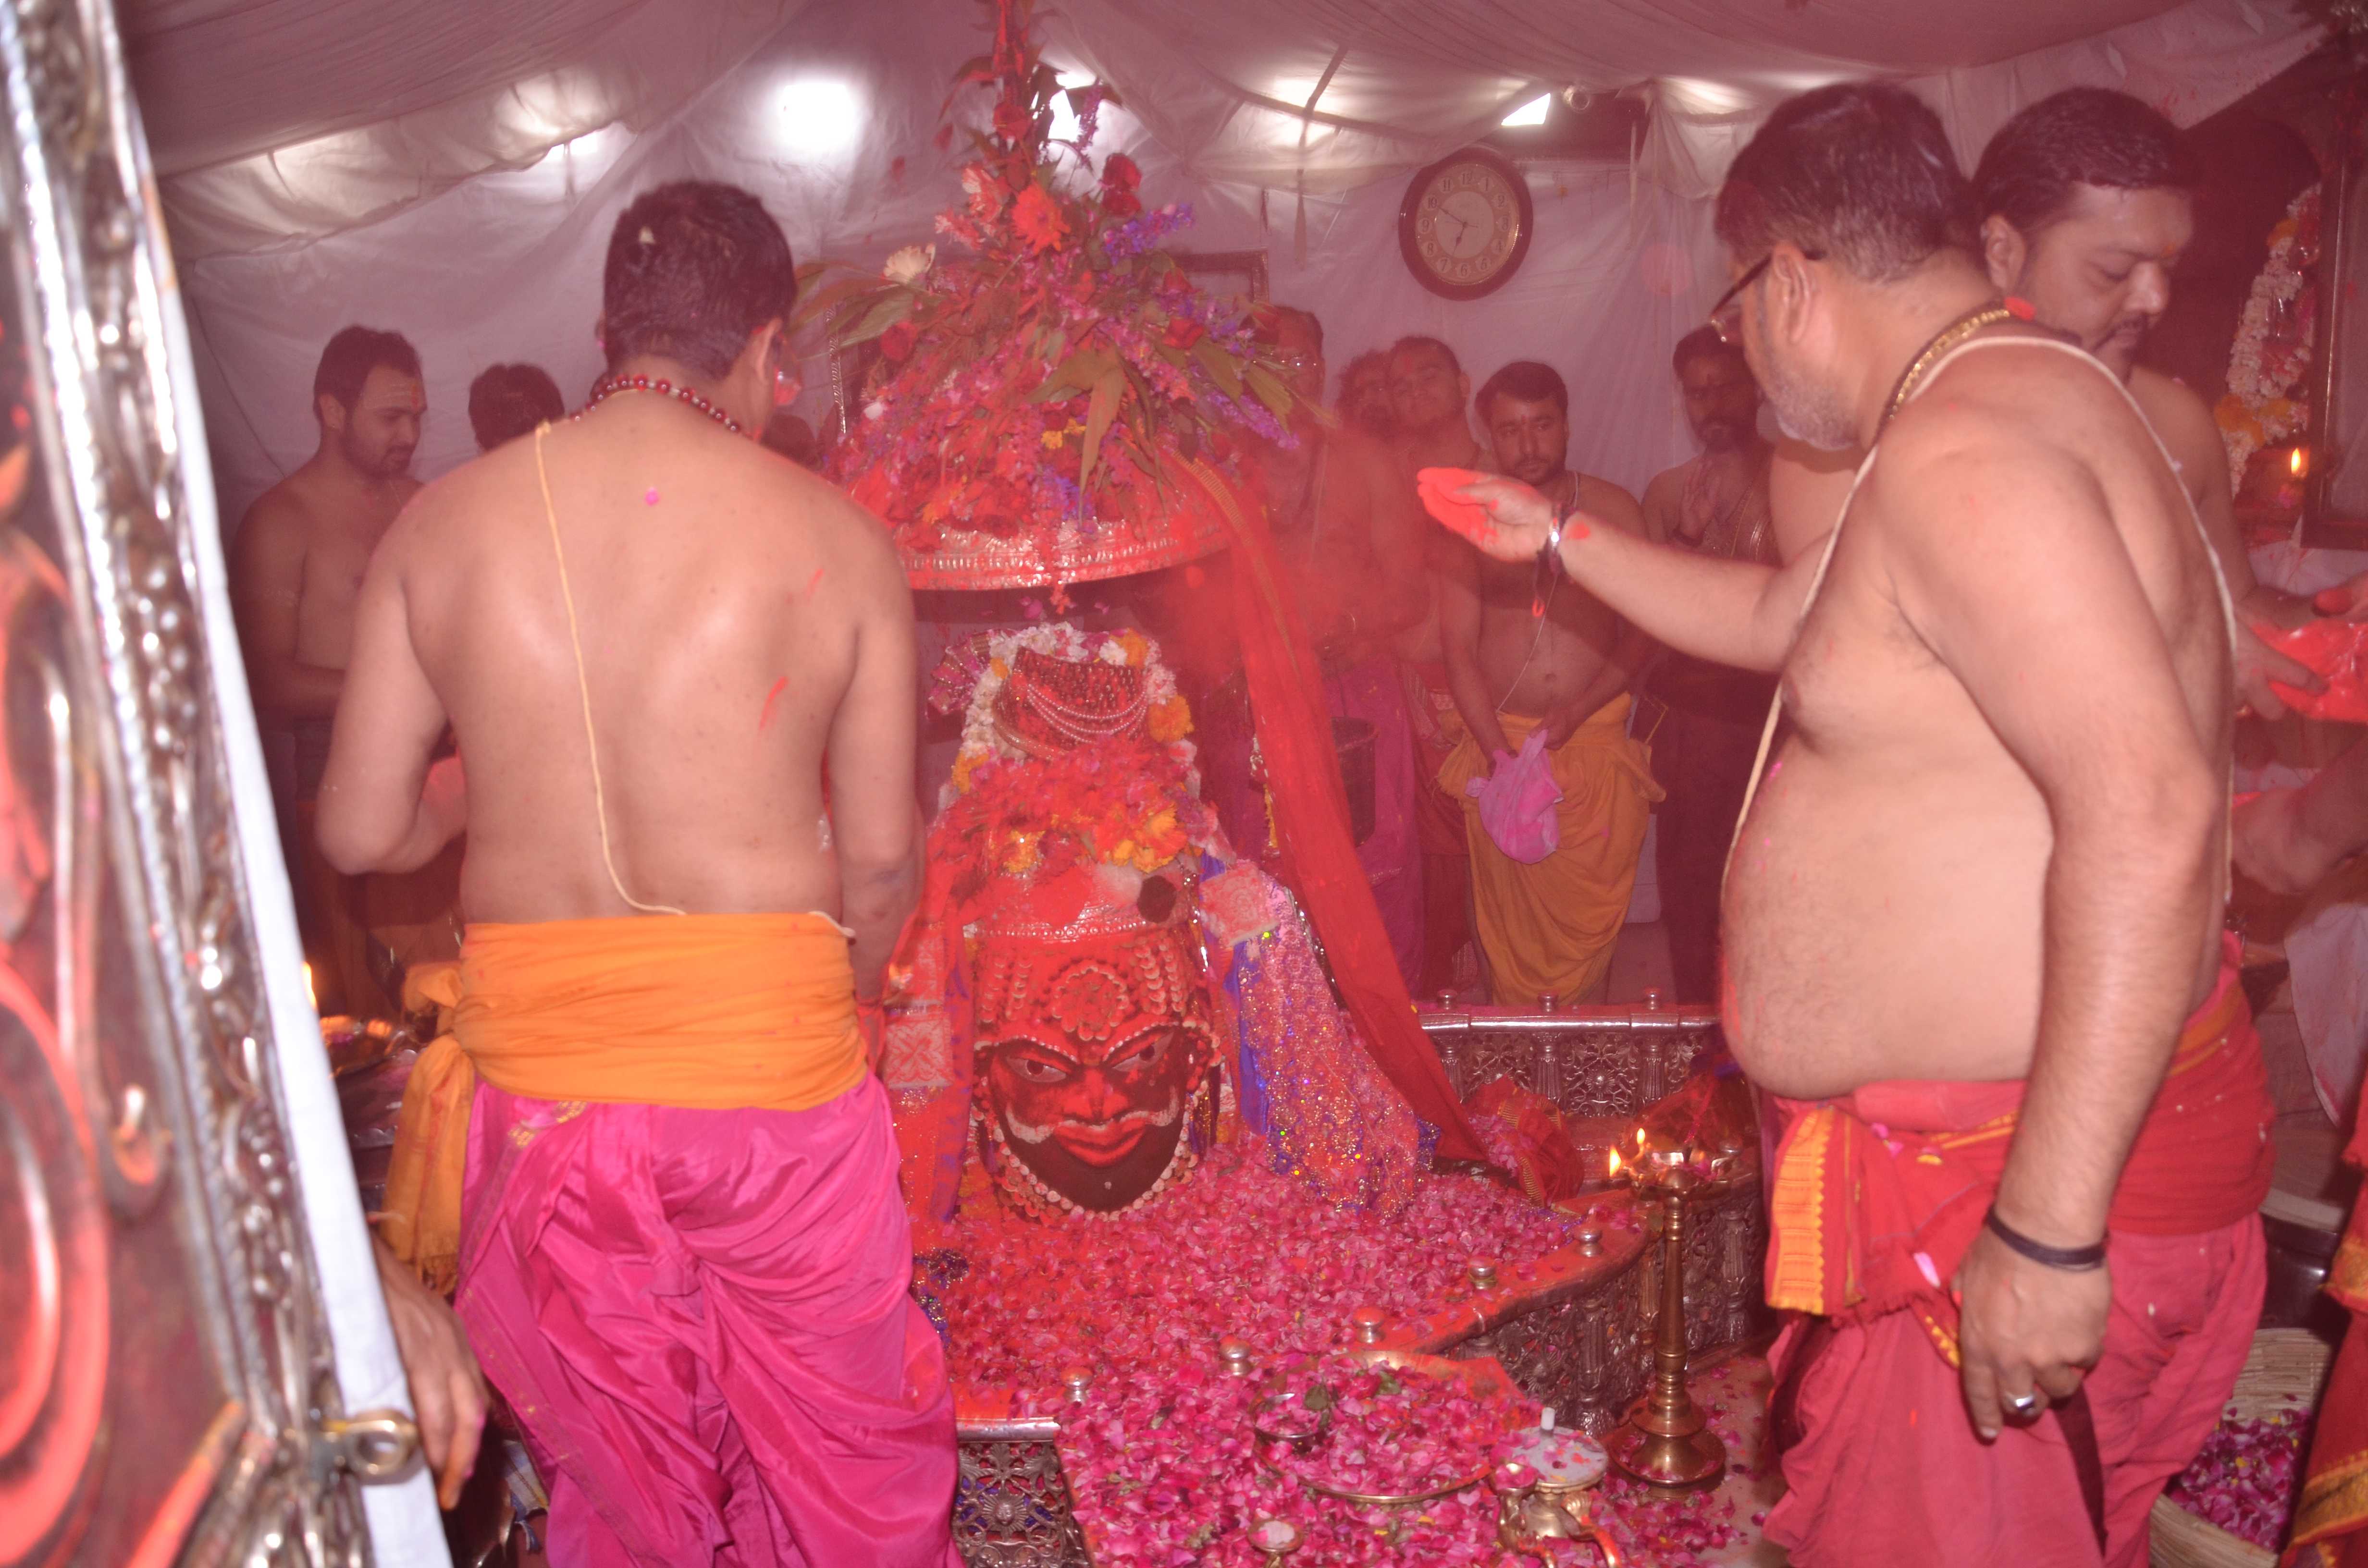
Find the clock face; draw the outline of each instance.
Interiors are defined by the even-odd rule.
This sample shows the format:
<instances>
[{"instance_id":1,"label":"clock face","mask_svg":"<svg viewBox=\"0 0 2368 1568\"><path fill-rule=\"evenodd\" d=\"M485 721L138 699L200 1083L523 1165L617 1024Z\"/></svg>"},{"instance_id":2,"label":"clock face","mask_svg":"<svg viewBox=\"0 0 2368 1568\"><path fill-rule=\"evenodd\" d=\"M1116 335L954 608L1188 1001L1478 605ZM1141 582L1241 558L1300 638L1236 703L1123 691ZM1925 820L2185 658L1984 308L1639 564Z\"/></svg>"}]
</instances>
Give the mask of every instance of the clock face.
<instances>
[{"instance_id":1,"label":"clock face","mask_svg":"<svg viewBox=\"0 0 2368 1568\"><path fill-rule=\"evenodd\" d=\"M1510 277L1526 253L1532 230L1532 209L1526 183L1509 161L1483 149L1468 149L1420 172L1414 178L1400 213L1400 244L1410 268L1428 289L1451 298L1474 299L1491 291Z\"/></svg>"}]
</instances>

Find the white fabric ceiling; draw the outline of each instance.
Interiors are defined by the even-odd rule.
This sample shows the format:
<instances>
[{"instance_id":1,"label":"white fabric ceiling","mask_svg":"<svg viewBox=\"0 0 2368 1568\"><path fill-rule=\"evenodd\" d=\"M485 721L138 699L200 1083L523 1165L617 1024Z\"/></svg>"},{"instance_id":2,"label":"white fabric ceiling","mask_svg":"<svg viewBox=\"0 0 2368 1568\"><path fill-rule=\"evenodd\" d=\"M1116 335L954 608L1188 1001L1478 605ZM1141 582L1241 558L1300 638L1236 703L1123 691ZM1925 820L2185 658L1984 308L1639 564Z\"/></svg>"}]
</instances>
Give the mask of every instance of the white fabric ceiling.
<instances>
[{"instance_id":1,"label":"white fabric ceiling","mask_svg":"<svg viewBox=\"0 0 2368 1568\"><path fill-rule=\"evenodd\" d=\"M2125 87L2190 123L2226 105L2308 51L2318 31L2291 0L1066 0L1044 23L1054 59L1110 80L1130 108L1106 113L1098 154L1122 146L1144 165L1146 198L1192 200L1201 219L1186 247L1267 251L1276 296L1322 308L1336 363L1406 331L1436 331L1456 344L1479 376L1519 353L1556 363L1584 403L1591 387L1620 388L1575 422L1573 459L1633 487L1687 450L1674 405L1634 390L1665 386L1668 351L1723 278L1703 199L1770 103L1804 85L1872 70L1904 77L1941 112L1966 160L2021 106L2074 82ZM195 327L217 473L229 517L313 449L306 391L321 342L355 319L405 331L426 355L433 411L419 468L431 477L471 454L462 409L468 379L495 359L535 359L576 395L597 369L590 338L606 227L634 191L685 174L735 180L764 195L800 254L874 265L894 245L928 237L966 153L935 145L948 80L983 44L976 0L120 0ZM1534 165L1539 235L1520 278L1486 301L1453 305L1417 290L1397 261L1393 224L1403 174L1481 133L1527 95L1560 86L1648 94L1650 127L1632 165ZM822 79L853 91L848 121L786 133L783 91Z\"/></svg>"}]
</instances>

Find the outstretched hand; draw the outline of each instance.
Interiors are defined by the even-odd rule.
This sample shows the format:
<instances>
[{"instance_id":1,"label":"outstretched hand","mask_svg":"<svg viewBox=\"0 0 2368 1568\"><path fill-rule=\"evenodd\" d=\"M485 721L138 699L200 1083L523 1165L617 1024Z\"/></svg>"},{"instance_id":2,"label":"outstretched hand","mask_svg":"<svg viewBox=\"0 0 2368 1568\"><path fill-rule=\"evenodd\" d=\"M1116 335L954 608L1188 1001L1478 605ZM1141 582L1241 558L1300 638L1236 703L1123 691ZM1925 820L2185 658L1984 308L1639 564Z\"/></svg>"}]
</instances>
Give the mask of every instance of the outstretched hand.
<instances>
[{"instance_id":1,"label":"outstretched hand","mask_svg":"<svg viewBox=\"0 0 2368 1568\"><path fill-rule=\"evenodd\" d=\"M1418 493L1431 517L1494 559L1515 563L1534 560L1544 544L1557 512L1537 490L1512 479L1464 470L1431 468L1417 472ZM1582 515L1574 517L1565 528L1566 537L1585 537L1589 520Z\"/></svg>"},{"instance_id":2,"label":"outstretched hand","mask_svg":"<svg viewBox=\"0 0 2368 1568\"><path fill-rule=\"evenodd\" d=\"M2109 1268L2068 1272L2021 1257L1986 1228L1971 1244L1956 1275L1963 1392L1976 1432L1985 1442L1995 1438L2007 1420L2027 1426L2049 1403L2069 1399L2100 1355L2112 1291ZM2011 1402L2035 1392L2039 1403L2017 1411Z\"/></svg>"}]
</instances>

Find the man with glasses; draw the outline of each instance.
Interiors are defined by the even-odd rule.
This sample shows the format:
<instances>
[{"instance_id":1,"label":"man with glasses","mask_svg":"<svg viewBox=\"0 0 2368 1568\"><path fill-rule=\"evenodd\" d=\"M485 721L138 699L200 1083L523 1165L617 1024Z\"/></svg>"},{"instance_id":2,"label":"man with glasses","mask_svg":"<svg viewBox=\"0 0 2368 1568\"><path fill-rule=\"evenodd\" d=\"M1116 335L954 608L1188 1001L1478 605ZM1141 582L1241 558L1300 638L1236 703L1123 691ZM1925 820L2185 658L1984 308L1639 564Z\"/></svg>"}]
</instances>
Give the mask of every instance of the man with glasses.
<instances>
[{"instance_id":1,"label":"man with glasses","mask_svg":"<svg viewBox=\"0 0 2368 1568\"><path fill-rule=\"evenodd\" d=\"M1650 692L1667 710L1651 734L1656 776L1668 793L1658 817L1657 871L1677 996L1691 1003L1715 1001L1719 889L1725 858L1744 797L1773 684L1767 676L1672 653L1650 675ZM1684 410L1702 453L1651 481L1641 501L1650 536L1721 559L1778 563L1768 494L1772 449L1758 430L1760 393L1743 353L1703 325L1681 339L1672 358Z\"/></svg>"},{"instance_id":2,"label":"man with glasses","mask_svg":"<svg viewBox=\"0 0 2368 1568\"><path fill-rule=\"evenodd\" d=\"M1645 747L1628 735L1632 685L1651 644L1634 627L1574 583L1539 580L1531 561L1505 563L1460 548L1440 583L1442 646L1464 735L1437 774L1439 786L1462 805L1471 867L1473 916L1497 1005L1531 1010L1545 1000L1577 1004L1600 997L1629 903L1656 788ZM1614 484L1567 469L1568 395L1561 376L1543 364L1522 360L1501 369L1483 388L1476 405L1492 443L1487 467L1641 538L1645 523L1634 500ZM1516 842L1478 796L1512 788L1527 768L1543 772L1560 797L1537 802L1553 828L1553 845Z\"/></svg>"},{"instance_id":3,"label":"man with glasses","mask_svg":"<svg viewBox=\"0 0 2368 1568\"><path fill-rule=\"evenodd\" d=\"M1738 271L1719 322L1743 347L1782 427L1813 446L1870 452L1827 541L1784 568L1703 558L1559 509L1511 481L1482 481L1439 503L1494 558L1558 566L1661 641L1703 658L1782 674L1784 726L1727 868L1726 1038L1782 1119L1770 1178L1770 1300L1799 1313L1778 1347L1772 1415L1788 1487L1766 1530L1801 1562L1858 1564L2143 1563L2151 1501L2212 1431L2249 1344L2265 1279L2257 1206L2270 1183L2272 1110L2222 915L2233 706L2229 621L2210 549L2185 490L2117 375L2077 347L2020 322L1972 255L1978 210L1936 116L1904 88L1877 83L1824 88L1782 104L1730 169L1716 222Z\"/></svg>"}]
</instances>

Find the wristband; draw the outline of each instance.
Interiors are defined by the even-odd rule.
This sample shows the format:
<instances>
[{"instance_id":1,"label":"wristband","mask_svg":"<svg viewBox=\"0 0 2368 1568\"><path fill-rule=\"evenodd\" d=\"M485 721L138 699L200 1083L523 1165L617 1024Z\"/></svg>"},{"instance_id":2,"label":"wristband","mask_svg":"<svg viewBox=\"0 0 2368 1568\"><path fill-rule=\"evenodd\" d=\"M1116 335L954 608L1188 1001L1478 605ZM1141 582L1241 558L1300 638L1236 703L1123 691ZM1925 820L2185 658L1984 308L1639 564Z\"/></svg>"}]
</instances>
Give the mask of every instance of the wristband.
<instances>
[{"instance_id":1,"label":"wristband","mask_svg":"<svg viewBox=\"0 0 2368 1568\"><path fill-rule=\"evenodd\" d=\"M2014 1251L2033 1262L2060 1270L2082 1272L2094 1270L2104 1266L2107 1256L2107 1243L2103 1240L2088 1246L2073 1248L2056 1247L2036 1241L2014 1230L2000 1219L1993 1207L1986 1215L1984 1225Z\"/></svg>"}]
</instances>

